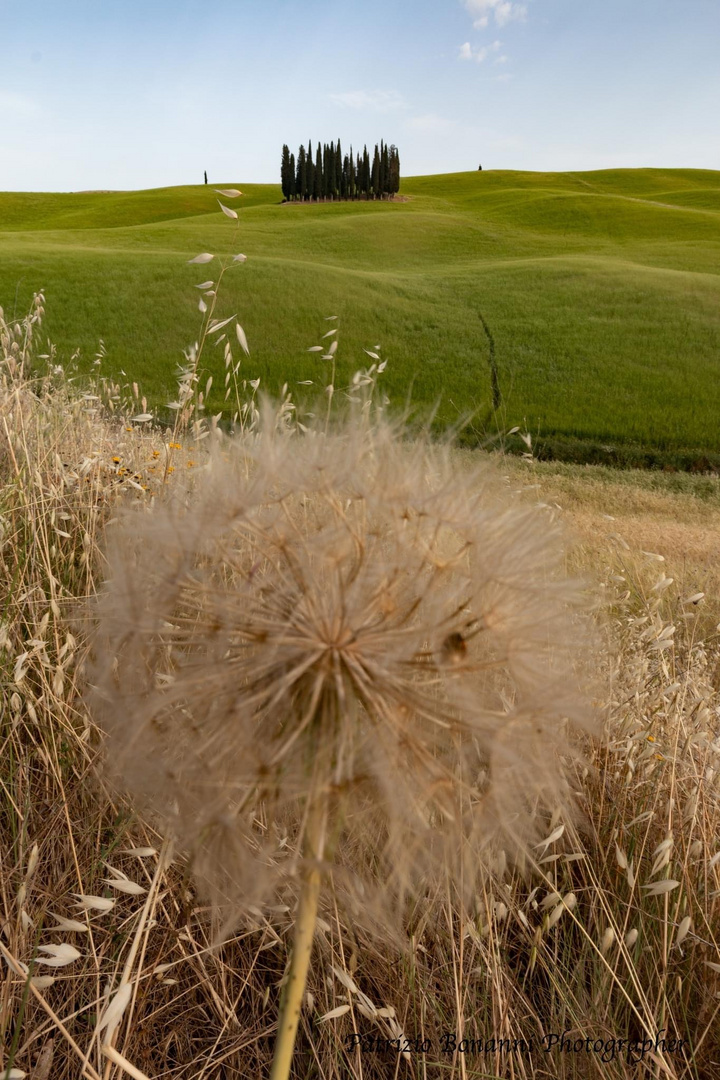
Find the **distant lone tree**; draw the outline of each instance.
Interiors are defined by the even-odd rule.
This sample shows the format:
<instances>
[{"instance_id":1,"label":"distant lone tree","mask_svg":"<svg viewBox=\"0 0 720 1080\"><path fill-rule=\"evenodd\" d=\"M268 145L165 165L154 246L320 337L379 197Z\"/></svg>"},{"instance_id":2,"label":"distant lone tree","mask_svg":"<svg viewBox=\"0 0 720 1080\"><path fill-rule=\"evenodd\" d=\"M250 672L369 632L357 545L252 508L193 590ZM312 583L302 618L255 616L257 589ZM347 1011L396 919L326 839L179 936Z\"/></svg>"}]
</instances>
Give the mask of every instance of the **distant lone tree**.
<instances>
[{"instance_id":1,"label":"distant lone tree","mask_svg":"<svg viewBox=\"0 0 720 1080\"><path fill-rule=\"evenodd\" d=\"M208 183L207 171L204 171L204 182L206 186Z\"/></svg>"},{"instance_id":2,"label":"distant lone tree","mask_svg":"<svg viewBox=\"0 0 720 1080\"><path fill-rule=\"evenodd\" d=\"M482 171L482 167L483 168L481 164L478 167L478 171Z\"/></svg>"}]
</instances>

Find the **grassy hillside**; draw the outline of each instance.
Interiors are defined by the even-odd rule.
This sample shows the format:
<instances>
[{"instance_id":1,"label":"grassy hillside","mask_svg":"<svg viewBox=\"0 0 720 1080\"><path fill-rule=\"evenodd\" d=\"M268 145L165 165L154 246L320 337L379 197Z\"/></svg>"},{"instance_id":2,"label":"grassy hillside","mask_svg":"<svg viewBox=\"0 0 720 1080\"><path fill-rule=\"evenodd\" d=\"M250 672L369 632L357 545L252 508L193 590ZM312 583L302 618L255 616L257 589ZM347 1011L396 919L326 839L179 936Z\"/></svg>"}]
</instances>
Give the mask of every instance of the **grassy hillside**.
<instances>
[{"instance_id":1,"label":"grassy hillside","mask_svg":"<svg viewBox=\"0 0 720 1080\"><path fill-rule=\"evenodd\" d=\"M306 351L326 328L324 316L340 316L339 377L356 370L365 349L380 343L388 363L384 385L393 400L439 405L443 423L476 411L476 431L519 425L573 453L580 446L642 446L668 454L687 450L691 459L720 449L720 173L696 170L613 170L600 172L552 174L495 171L404 179L401 202L282 206L275 185L242 185L239 231L219 213L212 187L179 187L151 191L63 194L0 194L0 302L7 312L25 310L34 289L47 290L47 332L65 358L80 347L82 364L91 365L101 337L107 349L106 371L137 379L156 407L172 399L176 363L200 329L195 282L213 277L210 267L189 267L186 260L201 251L247 253L248 263L232 271L221 306L222 314L238 313L252 349L244 371L268 388L325 378L324 363ZM487 341L480 314L493 334L502 402L498 416L492 412ZM217 350L206 355L207 370L222 387L222 358ZM210 407L223 406L219 391Z\"/></svg>"}]
</instances>

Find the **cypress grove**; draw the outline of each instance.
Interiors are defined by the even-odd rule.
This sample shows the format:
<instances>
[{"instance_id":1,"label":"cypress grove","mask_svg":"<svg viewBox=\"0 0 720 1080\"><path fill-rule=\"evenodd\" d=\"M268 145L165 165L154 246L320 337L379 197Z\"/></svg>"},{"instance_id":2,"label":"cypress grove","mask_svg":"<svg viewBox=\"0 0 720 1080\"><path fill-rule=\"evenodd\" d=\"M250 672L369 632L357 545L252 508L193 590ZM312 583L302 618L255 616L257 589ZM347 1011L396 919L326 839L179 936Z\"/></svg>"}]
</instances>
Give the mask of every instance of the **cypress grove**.
<instances>
[{"instance_id":1,"label":"cypress grove","mask_svg":"<svg viewBox=\"0 0 720 1080\"><path fill-rule=\"evenodd\" d=\"M320 201L386 199L392 198L398 193L400 184L400 162L397 147L384 143L376 144L371 158L366 147L355 155L351 146L348 154L343 155L339 138L336 143L318 144L314 156L311 142L299 148L297 158L291 153L288 144L283 144L281 162L281 184L284 201Z\"/></svg>"}]
</instances>

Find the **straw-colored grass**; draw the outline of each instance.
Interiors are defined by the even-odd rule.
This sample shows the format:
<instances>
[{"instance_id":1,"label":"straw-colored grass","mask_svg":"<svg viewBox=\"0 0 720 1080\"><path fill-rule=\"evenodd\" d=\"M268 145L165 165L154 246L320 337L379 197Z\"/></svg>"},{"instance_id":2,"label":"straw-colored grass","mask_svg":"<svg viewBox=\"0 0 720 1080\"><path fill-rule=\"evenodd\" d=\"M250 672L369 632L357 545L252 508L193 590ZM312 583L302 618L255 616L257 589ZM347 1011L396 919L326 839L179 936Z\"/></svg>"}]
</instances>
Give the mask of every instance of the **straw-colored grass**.
<instances>
[{"instance_id":1,"label":"straw-colored grass","mask_svg":"<svg viewBox=\"0 0 720 1080\"><path fill-rule=\"evenodd\" d=\"M672 475L658 480L538 466L529 461L502 463L509 483L575 524L579 539L570 560L590 574L605 603L604 632L615 654L605 708L607 735L588 748L589 761L573 780L582 812L578 826L553 820L535 853L540 870L527 875L497 864L468 910L451 891L430 909L419 901L409 916L407 949L382 948L332 901L319 920L292 1075L299 1077L637 1077L712 1077L720 1067L720 843L717 607L713 541L718 512L717 480L693 477L681 491ZM262 912L221 948L212 949L213 922L180 861L136 812L102 786L100 735L82 704L87 627L79 615L104 576L104 530L122 504L166 499L178 474L203 464L202 429L161 433L131 419L143 410L139 394L100 383L83 389L58 371L40 377L34 347L43 302L39 297L28 321L0 325L0 707L0 947L5 963L0 997L1 1075L39 1080L133 1076L216 1079L267 1075L274 1042L278 999L292 939L292 910Z\"/></svg>"}]
</instances>

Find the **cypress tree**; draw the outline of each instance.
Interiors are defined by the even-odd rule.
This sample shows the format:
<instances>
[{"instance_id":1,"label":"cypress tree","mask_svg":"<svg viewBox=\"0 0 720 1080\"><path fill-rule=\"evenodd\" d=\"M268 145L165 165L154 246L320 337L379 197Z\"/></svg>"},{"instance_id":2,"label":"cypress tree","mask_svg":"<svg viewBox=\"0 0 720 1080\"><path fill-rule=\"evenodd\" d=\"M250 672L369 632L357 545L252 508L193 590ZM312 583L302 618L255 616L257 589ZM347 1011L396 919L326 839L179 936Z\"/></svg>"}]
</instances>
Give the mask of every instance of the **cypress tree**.
<instances>
[{"instance_id":1,"label":"cypress tree","mask_svg":"<svg viewBox=\"0 0 720 1080\"><path fill-rule=\"evenodd\" d=\"M352 146L350 148L348 167L347 190L347 198L354 199L355 197L355 167Z\"/></svg>"},{"instance_id":2,"label":"cypress tree","mask_svg":"<svg viewBox=\"0 0 720 1080\"><path fill-rule=\"evenodd\" d=\"M377 144L376 144L374 152L371 176L371 181L373 198L378 198L380 194L380 156Z\"/></svg>"},{"instance_id":3,"label":"cypress tree","mask_svg":"<svg viewBox=\"0 0 720 1080\"><path fill-rule=\"evenodd\" d=\"M334 174L335 178L335 187L337 195L340 195L342 185L343 169L343 162L340 139L338 139L335 149Z\"/></svg>"},{"instance_id":4,"label":"cypress tree","mask_svg":"<svg viewBox=\"0 0 720 1080\"><path fill-rule=\"evenodd\" d=\"M281 186L284 200L290 199L290 178L289 174L290 164L290 154L288 144L284 144L282 149L281 170Z\"/></svg>"},{"instance_id":5,"label":"cypress tree","mask_svg":"<svg viewBox=\"0 0 720 1080\"><path fill-rule=\"evenodd\" d=\"M399 191L400 181L400 170L398 150L393 144L390 148L389 165L389 170L390 180L389 187L390 195L393 196Z\"/></svg>"},{"instance_id":6,"label":"cypress tree","mask_svg":"<svg viewBox=\"0 0 720 1080\"><path fill-rule=\"evenodd\" d=\"M309 141L306 159L307 181L305 196L308 200L312 199L314 192L314 167L312 147L311 143Z\"/></svg>"},{"instance_id":7,"label":"cypress tree","mask_svg":"<svg viewBox=\"0 0 720 1080\"><path fill-rule=\"evenodd\" d=\"M315 201L319 201L323 194L324 189L323 180L323 163L321 146L318 141L317 147L315 163L313 197Z\"/></svg>"},{"instance_id":8,"label":"cypress tree","mask_svg":"<svg viewBox=\"0 0 720 1080\"><path fill-rule=\"evenodd\" d=\"M380 169L381 189L383 195L390 195L390 179L389 156L388 148L387 144L381 144L381 165Z\"/></svg>"},{"instance_id":9,"label":"cypress tree","mask_svg":"<svg viewBox=\"0 0 720 1080\"><path fill-rule=\"evenodd\" d=\"M330 187L333 198L338 198L340 194L342 163L341 163L339 172L337 165L337 151L340 143L331 143L330 148L329 165L331 176Z\"/></svg>"},{"instance_id":10,"label":"cypress tree","mask_svg":"<svg viewBox=\"0 0 720 1080\"><path fill-rule=\"evenodd\" d=\"M307 171L305 149L303 145L301 145L298 152L296 179L296 195L301 201L306 197L307 175Z\"/></svg>"},{"instance_id":11,"label":"cypress tree","mask_svg":"<svg viewBox=\"0 0 720 1080\"><path fill-rule=\"evenodd\" d=\"M323 149L323 195L325 199L332 198L333 192L334 170L334 144L324 144Z\"/></svg>"},{"instance_id":12,"label":"cypress tree","mask_svg":"<svg viewBox=\"0 0 720 1080\"><path fill-rule=\"evenodd\" d=\"M324 185L325 195L327 199L333 198L334 170L334 143L330 144L325 144L324 151L326 151L323 156L324 170Z\"/></svg>"},{"instance_id":13,"label":"cypress tree","mask_svg":"<svg viewBox=\"0 0 720 1080\"><path fill-rule=\"evenodd\" d=\"M290 153L289 170L289 176L290 198L294 200L296 196L297 189L296 178L296 165L294 153Z\"/></svg>"},{"instance_id":14,"label":"cypress tree","mask_svg":"<svg viewBox=\"0 0 720 1080\"><path fill-rule=\"evenodd\" d=\"M367 150L367 146L364 146L362 168L362 189L366 199L368 199L370 194L371 186L370 158Z\"/></svg>"}]
</instances>

